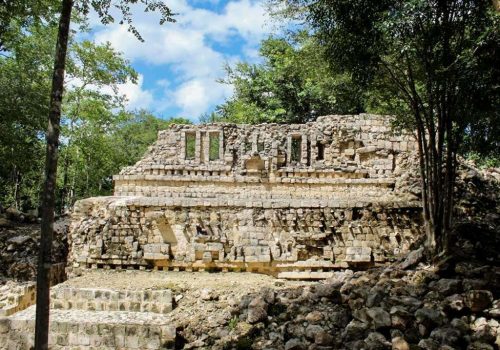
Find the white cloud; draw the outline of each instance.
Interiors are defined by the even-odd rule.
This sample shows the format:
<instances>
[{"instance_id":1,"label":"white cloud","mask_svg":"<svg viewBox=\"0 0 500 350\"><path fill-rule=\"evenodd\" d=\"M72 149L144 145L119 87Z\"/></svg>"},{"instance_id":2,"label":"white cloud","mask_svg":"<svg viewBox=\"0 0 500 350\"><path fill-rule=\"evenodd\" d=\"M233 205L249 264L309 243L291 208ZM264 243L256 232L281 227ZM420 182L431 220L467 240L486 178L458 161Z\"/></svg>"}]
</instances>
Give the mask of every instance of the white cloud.
<instances>
[{"instance_id":1,"label":"white cloud","mask_svg":"<svg viewBox=\"0 0 500 350\"><path fill-rule=\"evenodd\" d=\"M128 109L132 110L135 109L149 108L153 102L153 96L151 92L143 89L143 77L140 73L138 76L137 84L132 83L131 81L127 81L127 83L119 85L118 90L120 94L124 95L127 99L126 105Z\"/></svg>"},{"instance_id":2,"label":"white cloud","mask_svg":"<svg viewBox=\"0 0 500 350\"><path fill-rule=\"evenodd\" d=\"M223 65L227 62L233 62L238 58L255 59L255 46L269 31L265 24L268 18L261 2L246 0L229 1L219 13L205 9L192 7L186 0L176 0L167 2L172 10L180 15L176 16L177 23L159 26L156 19L138 10L134 12L134 24L146 42L142 43L127 31L127 26L114 25L107 27L100 27L95 34L95 41L100 42L108 41L127 58L133 62L141 62L154 65L161 72L170 71L176 75L168 81L166 76L158 76L157 79L162 81L154 84L162 93L162 97L154 100L152 91L145 91L139 86L135 89L128 83L125 89L129 95L130 105L146 107L160 111L173 107L179 108L189 117L196 117L231 95L232 87L215 83L216 79L224 76ZM235 37L242 41L243 47L238 57L229 55L219 48L228 44L228 40ZM214 43L220 44L217 49Z\"/></svg>"},{"instance_id":3,"label":"white cloud","mask_svg":"<svg viewBox=\"0 0 500 350\"><path fill-rule=\"evenodd\" d=\"M181 116L198 116L207 111L210 106L216 101L220 101L231 96L233 90L231 86L217 84L214 80L194 79L184 83L177 89L173 95L174 100L176 105L182 109Z\"/></svg>"}]
</instances>

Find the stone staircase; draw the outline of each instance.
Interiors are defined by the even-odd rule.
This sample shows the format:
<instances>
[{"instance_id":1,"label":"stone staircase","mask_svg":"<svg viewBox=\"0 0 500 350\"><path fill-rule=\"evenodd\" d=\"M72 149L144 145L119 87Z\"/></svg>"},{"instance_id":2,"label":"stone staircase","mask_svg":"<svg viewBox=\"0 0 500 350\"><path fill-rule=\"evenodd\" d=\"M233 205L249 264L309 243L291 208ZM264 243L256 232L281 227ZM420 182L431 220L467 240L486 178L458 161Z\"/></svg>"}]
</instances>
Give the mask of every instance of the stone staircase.
<instances>
[{"instance_id":1,"label":"stone staircase","mask_svg":"<svg viewBox=\"0 0 500 350\"><path fill-rule=\"evenodd\" d=\"M57 350L96 349L121 349L125 350L140 349L169 349L174 347L176 335L176 329L167 314L173 309L172 292L168 289L157 289L119 290L107 289L67 287L64 283L52 288L51 297L49 348ZM0 349L29 349L33 346L34 340L35 314L36 306L34 305L26 309L7 317L0 318Z\"/></svg>"}]
</instances>

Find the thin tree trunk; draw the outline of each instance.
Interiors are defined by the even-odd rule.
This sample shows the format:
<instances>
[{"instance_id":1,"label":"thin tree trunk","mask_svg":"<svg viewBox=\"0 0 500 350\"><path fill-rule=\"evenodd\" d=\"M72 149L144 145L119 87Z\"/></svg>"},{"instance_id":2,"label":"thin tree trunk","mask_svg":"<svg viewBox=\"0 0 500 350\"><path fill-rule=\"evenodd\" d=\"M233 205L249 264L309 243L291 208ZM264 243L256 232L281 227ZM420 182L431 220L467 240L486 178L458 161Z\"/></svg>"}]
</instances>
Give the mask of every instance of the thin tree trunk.
<instances>
[{"instance_id":1,"label":"thin tree trunk","mask_svg":"<svg viewBox=\"0 0 500 350\"><path fill-rule=\"evenodd\" d=\"M73 171L71 182L71 186L69 190L69 203L71 207L73 205L75 201L76 175L75 171ZM77 163L79 155L79 150L80 149L76 148L76 156L75 158Z\"/></svg>"},{"instance_id":2,"label":"thin tree trunk","mask_svg":"<svg viewBox=\"0 0 500 350\"><path fill-rule=\"evenodd\" d=\"M52 258L51 254L55 205L55 192L57 168L59 138L62 97L63 93L65 66L73 0L63 0L59 25L55 56L51 95L49 111L48 126L46 137L47 144L46 153L45 181L43 191L42 204L40 248L37 271L36 310L35 333L35 350L48 350L49 314L50 296L49 292L50 286L50 277Z\"/></svg>"},{"instance_id":3,"label":"thin tree trunk","mask_svg":"<svg viewBox=\"0 0 500 350\"><path fill-rule=\"evenodd\" d=\"M19 175L17 169L18 168L14 165L13 173L14 185L14 196L13 194L14 200L14 204L16 209L19 209Z\"/></svg>"}]
</instances>

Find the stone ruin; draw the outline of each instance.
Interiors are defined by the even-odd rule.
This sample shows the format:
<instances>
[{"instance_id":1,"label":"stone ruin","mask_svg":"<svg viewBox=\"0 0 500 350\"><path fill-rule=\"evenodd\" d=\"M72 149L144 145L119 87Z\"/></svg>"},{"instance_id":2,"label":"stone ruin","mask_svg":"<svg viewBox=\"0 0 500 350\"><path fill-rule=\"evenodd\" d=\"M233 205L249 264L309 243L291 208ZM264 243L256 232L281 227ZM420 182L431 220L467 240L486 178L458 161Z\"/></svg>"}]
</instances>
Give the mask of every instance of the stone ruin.
<instances>
[{"instance_id":1,"label":"stone ruin","mask_svg":"<svg viewBox=\"0 0 500 350\"><path fill-rule=\"evenodd\" d=\"M383 262L408 249L421 233L422 222L420 200L399 184L399 178L405 174L405 165L416 149L416 142L411 134L393 132L390 117L362 114L351 116L324 116L305 124L284 125L279 124L241 125L223 123L200 125L175 125L158 133L158 140L134 166L127 167L114 177L114 196L82 199L75 204L69 238L70 247L68 270L73 276L88 268L132 269L246 271L266 273L283 278L327 278L335 268L363 268Z\"/></svg>"}]
</instances>

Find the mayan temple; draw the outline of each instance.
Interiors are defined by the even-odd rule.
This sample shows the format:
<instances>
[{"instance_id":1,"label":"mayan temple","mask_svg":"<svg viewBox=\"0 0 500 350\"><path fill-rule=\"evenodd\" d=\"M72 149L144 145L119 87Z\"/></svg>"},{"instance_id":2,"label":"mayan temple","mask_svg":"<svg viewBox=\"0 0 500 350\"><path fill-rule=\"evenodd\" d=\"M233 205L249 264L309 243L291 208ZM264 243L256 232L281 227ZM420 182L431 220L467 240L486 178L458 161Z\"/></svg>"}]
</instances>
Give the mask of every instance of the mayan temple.
<instances>
[{"instance_id":1,"label":"mayan temple","mask_svg":"<svg viewBox=\"0 0 500 350\"><path fill-rule=\"evenodd\" d=\"M141 160L114 176L114 196L83 199L75 205L70 234L69 270L73 275L90 268L122 268L196 271L200 270L261 272L285 278L326 278L331 271L339 268L372 266L408 249L421 230L420 201L400 185L405 163L416 147L413 136L393 132L388 117L362 114L353 116L325 116L307 124L284 125L278 124L240 125L223 123L200 125L175 125L158 133L158 139Z\"/></svg>"},{"instance_id":2,"label":"mayan temple","mask_svg":"<svg viewBox=\"0 0 500 350\"><path fill-rule=\"evenodd\" d=\"M158 134L158 138L141 160L114 176L114 195L84 199L75 204L68 233L69 259L56 267L57 276L67 272L68 279L51 287L49 348L55 350L232 349L321 350L344 349L440 349L438 341L459 344L454 325L463 321L471 339L482 337L488 342L498 341L498 297L483 286L498 279L498 267L459 263L451 266L467 279L449 278L449 264L442 278L423 258L423 225L415 136L394 129L388 116L363 114L351 116L324 116L305 124L286 125L278 124L240 125L223 123L199 125L172 125ZM0 310L0 349L30 349L33 345L36 313L35 286L32 282L10 296L12 306ZM498 187L488 185L482 190L484 203L497 203ZM482 255L496 250L496 243L474 247ZM488 231L483 224L480 232L483 237L498 237L496 231ZM472 243L462 244L464 256L471 254ZM474 227L467 223L463 229L475 234ZM495 349L481 345L467 349ZM460 176L475 176L470 170Z\"/></svg>"}]
</instances>

